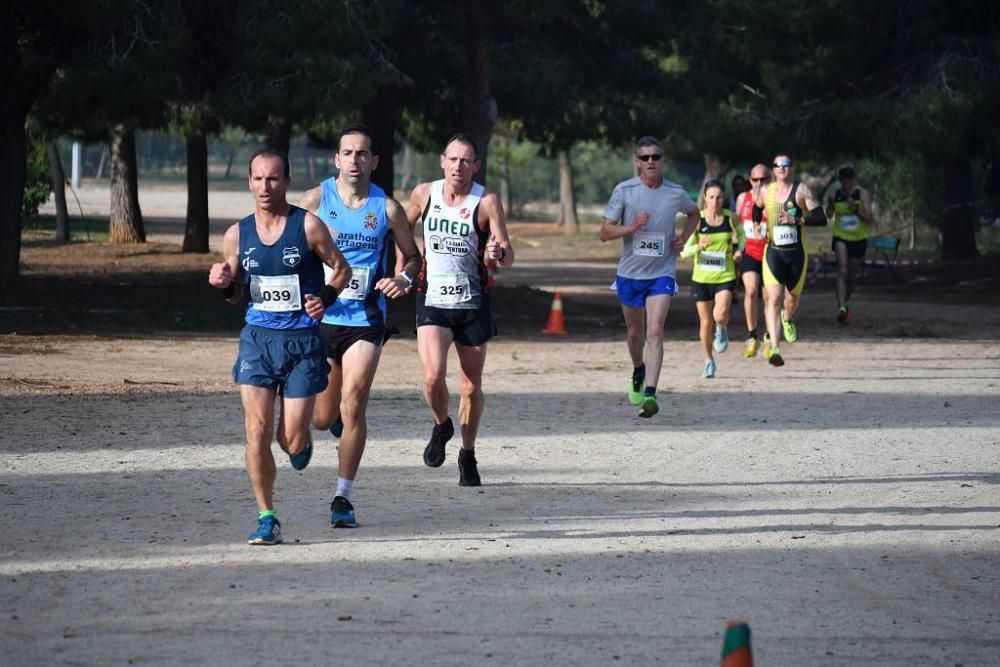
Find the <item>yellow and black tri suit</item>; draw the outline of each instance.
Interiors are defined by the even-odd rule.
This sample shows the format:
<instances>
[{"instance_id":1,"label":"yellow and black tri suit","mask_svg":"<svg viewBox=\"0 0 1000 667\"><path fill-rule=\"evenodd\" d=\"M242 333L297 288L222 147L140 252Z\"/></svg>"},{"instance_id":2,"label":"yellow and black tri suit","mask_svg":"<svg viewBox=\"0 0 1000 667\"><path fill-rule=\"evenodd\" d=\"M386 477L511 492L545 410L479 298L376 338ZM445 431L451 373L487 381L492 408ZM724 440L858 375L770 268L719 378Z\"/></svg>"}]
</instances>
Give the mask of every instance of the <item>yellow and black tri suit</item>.
<instances>
[{"instance_id":1,"label":"yellow and black tri suit","mask_svg":"<svg viewBox=\"0 0 1000 667\"><path fill-rule=\"evenodd\" d=\"M773 183L767 190L765 197L765 209L768 227L768 241L765 252L763 266L763 283L765 287L782 284L793 294L800 295L804 287L807 270L807 258L802 239L802 213L797 205L795 197L800 183L795 181L786 199L779 203L776 198L776 187ZM791 225L779 224L778 212L782 210L799 220L801 224Z\"/></svg>"},{"instance_id":2,"label":"yellow and black tri suit","mask_svg":"<svg viewBox=\"0 0 1000 667\"><path fill-rule=\"evenodd\" d=\"M718 292L735 290L737 276L734 258L734 232L736 228L733 223L731 213L727 210L723 210L723 223L716 226L709 225L704 211L695 232L689 237L681 253L682 257L694 257L692 275L692 298L696 301L712 301ZM708 244L702 249L698 249L700 238L708 238Z\"/></svg>"}]
</instances>

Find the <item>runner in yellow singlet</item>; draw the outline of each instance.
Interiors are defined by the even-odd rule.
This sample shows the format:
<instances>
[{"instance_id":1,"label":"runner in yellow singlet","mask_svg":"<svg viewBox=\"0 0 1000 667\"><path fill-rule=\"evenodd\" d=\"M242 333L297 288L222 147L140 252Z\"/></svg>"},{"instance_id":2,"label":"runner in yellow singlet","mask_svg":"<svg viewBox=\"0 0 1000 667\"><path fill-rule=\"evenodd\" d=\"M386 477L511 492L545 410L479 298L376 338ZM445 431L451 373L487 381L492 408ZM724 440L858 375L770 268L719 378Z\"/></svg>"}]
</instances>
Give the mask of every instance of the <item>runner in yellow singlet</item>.
<instances>
[{"instance_id":1,"label":"runner in yellow singlet","mask_svg":"<svg viewBox=\"0 0 1000 667\"><path fill-rule=\"evenodd\" d=\"M765 340L765 355L772 366L781 366L785 363L780 348L781 332L788 343L794 343L799 336L793 319L805 283L807 259L802 239L803 225L826 225L826 216L806 185L792 179L793 161L786 155L777 155L772 165L774 181L760 188L755 198L755 214L759 215L766 211L768 230L768 244L765 251L763 266L763 282L767 295L765 301L765 320L771 345ZM779 334L779 322L782 330Z\"/></svg>"},{"instance_id":2,"label":"runner in yellow singlet","mask_svg":"<svg viewBox=\"0 0 1000 667\"><path fill-rule=\"evenodd\" d=\"M836 293L838 304L837 321L845 325L850 323L850 315L848 301L854 291L856 275L866 252L868 232L867 226L873 219L868 192L855 186L855 170L847 165L839 170L838 175L840 186L828 199L827 215L833 218L833 230L832 249L837 259L837 272Z\"/></svg>"},{"instance_id":3,"label":"runner in yellow singlet","mask_svg":"<svg viewBox=\"0 0 1000 667\"><path fill-rule=\"evenodd\" d=\"M705 210L701 212L701 218L695 231L688 239L681 253L681 257L694 257L693 266L691 295L696 304L699 320L699 337L705 352L703 378L715 378L717 366L713 352L725 353L729 342L727 329L733 295L737 282L736 261L741 253L737 250L739 238L738 228L729 210L724 208L725 193L723 184L718 181L708 181L704 188Z\"/></svg>"}]
</instances>

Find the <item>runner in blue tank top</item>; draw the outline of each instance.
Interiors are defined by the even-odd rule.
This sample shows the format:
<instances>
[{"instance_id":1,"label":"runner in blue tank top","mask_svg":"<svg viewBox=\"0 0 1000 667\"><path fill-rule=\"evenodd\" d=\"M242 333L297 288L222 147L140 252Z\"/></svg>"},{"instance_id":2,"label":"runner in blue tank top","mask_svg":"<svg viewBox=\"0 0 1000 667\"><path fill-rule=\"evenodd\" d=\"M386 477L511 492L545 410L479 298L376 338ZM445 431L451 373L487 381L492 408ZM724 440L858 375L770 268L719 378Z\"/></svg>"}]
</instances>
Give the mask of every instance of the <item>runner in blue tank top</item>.
<instances>
[{"instance_id":1,"label":"runner in blue tank top","mask_svg":"<svg viewBox=\"0 0 1000 667\"><path fill-rule=\"evenodd\" d=\"M327 387L317 398L312 417L313 427L328 429L339 439L337 487L331 507L331 524L335 527L353 527L357 525L352 499L353 485L366 444L367 434L366 411L372 384L386 335L386 297L395 299L410 291L420 264L420 257L402 207L371 181L371 174L378 164L378 155L374 154L370 132L364 125L351 125L342 130L335 159L339 175L306 192L299 204L315 213L331 230L335 242L351 267L351 280L335 302L327 308L319 327L327 346L327 355L332 363ZM392 278L387 275L387 260L391 255L386 239L390 230L405 260L401 272Z\"/></svg>"},{"instance_id":2,"label":"runner in blue tank top","mask_svg":"<svg viewBox=\"0 0 1000 667\"><path fill-rule=\"evenodd\" d=\"M270 444L275 437L297 471L305 468L311 457L310 422L316 395L326 387L329 369L317 325L327 305L334 302L351 277L349 265L334 244L328 229L315 215L287 203L286 194L290 180L287 158L280 152L264 149L256 152L250 161L249 186L256 203L255 212L227 229L223 241L224 261L212 265L208 280L231 304L241 302L247 292L246 325L240 335L239 352L233 371L234 381L239 384L246 425L246 465L258 508L257 528L247 540L252 545L270 545L282 542L281 529L272 501L276 471ZM282 407L275 434L275 399L280 391ZM323 266L330 268L330 280L324 283Z\"/></svg>"}]
</instances>

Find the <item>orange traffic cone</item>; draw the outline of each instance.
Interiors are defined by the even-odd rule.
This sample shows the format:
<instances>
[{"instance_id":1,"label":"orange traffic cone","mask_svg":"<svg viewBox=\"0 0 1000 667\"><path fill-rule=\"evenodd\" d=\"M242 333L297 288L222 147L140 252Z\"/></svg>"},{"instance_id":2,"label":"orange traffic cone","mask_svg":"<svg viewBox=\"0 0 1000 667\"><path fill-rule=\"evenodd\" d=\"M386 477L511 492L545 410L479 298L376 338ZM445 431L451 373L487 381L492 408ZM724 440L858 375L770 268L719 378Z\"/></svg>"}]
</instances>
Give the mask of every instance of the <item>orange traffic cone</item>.
<instances>
[{"instance_id":1,"label":"orange traffic cone","mask_svg":"<svg viewBox=\"0 0 1000 667\"><path fill-rule=\"evenodd\" d=\"M567 334L565 326L560 292L555 292L546 327L541 332L547 334L563 335Z\"/></svg>"},{"instance_id":2,"label":"orange traffic cone","mask_svg":"<svg viewBox=\"0 0 1000 667\"><path fill-rule=\"evenodd\" d=\"M752 667L753 663L750 638L750 630L748 625L745 621L731 620L727 622L721 654L721 667Z\"/></svg>"}]
</instances>

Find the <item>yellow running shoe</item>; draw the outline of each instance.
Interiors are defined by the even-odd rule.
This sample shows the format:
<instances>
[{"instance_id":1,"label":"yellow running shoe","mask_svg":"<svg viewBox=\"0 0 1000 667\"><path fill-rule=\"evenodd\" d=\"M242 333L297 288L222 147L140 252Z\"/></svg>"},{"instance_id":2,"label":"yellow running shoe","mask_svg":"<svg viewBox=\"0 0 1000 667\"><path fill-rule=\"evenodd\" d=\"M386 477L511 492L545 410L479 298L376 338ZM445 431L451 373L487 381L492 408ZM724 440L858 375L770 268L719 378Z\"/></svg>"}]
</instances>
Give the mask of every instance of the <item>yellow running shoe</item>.
<instances>
[{"instance_id":1,"label":"yellow running shoe","mask_svg":"<svg viewBox=\"0 0 1000 667\"><path fill-rule=\"evenodd\" d=\"M763 348L763 354L764 358L769 360L771 356L772 352L772 346L769 334L765 333L764 335Z\"/></svg>"},{"instance_id":2,"label":"yellow running shoe","mask_svg":"<svg viewBox=\"0 0 1000 667\"><path fill-rule=\"evenodd\" d=\"M746 340L744 348L744 354L745 358L753 358L757 354L759 346L759 342L756 336L749 336Z\"/></svg>"}]
</instances>

